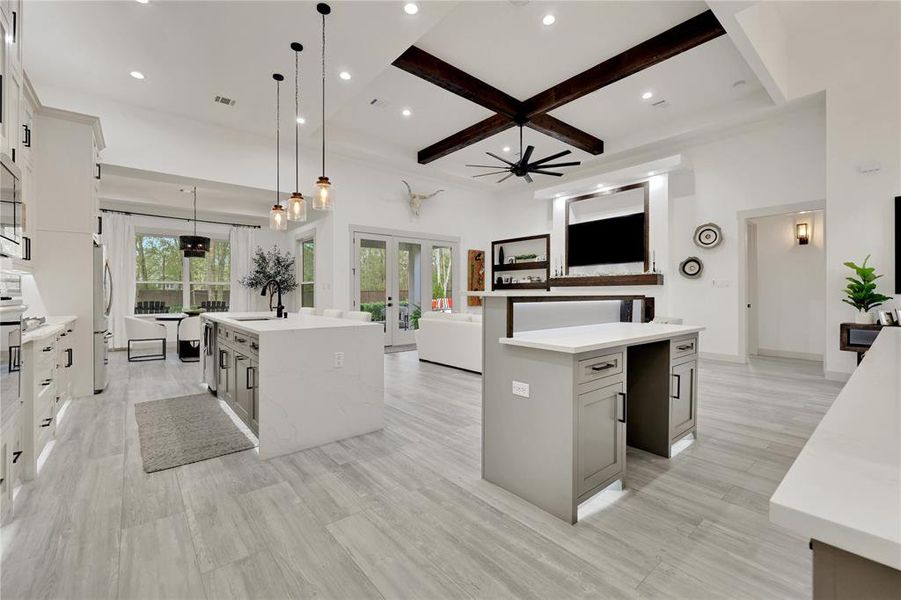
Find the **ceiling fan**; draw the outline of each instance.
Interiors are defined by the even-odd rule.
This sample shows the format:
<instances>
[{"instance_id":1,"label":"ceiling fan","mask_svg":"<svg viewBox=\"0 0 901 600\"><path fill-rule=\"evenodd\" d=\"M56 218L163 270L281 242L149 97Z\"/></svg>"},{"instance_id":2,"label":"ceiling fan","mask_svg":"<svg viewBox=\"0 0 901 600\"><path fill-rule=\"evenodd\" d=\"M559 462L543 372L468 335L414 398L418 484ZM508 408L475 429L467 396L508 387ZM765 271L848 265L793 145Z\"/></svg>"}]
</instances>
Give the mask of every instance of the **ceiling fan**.
<instances>
[{"instance_id":1,"label":"ceiling fan","mask_svg":"<svg viewBox=\"0 0 901 600\"><path fill-rule=\"evenodd\" d=\"M550 171L546 169L576 166L580 165L582 161L575 161L559 163L549 163L552 161L572 153L571 150L566 150L532 162L528 162L535 148L531 145L527 146L524 153L522 149L522 126L520 126L520 159L516 162L512 162L490 152L486 152L489 156L502 162L506 165L465 165L468 167L498 169L499 170L472 176L476 178L507 173L496 183L501 183L513 176L522 177L529 183L534 182L530 174L537 174L561 177L564 173Z\"/></svg>"}]
</instances>

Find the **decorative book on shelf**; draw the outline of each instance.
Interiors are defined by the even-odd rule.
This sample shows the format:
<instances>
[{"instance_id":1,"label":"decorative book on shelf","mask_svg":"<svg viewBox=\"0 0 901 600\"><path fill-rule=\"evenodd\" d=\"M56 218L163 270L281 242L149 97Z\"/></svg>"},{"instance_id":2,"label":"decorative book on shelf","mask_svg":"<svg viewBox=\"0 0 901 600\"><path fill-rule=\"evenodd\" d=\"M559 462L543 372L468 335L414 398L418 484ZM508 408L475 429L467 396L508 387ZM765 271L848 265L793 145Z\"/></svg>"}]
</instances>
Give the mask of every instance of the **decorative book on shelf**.
<instances>
[{"instance_id":1,"label":"decorative book on shelf","mask_svg":"<svg viewBox=\"0 0 901 600\"><path fill-rule=\"evenodd\" d=\"M493 241L491 249L492 272L491 276L492 290L539 289L549 290L550 278L550 234L541 234Z\"/></svg>"}]
</instances>

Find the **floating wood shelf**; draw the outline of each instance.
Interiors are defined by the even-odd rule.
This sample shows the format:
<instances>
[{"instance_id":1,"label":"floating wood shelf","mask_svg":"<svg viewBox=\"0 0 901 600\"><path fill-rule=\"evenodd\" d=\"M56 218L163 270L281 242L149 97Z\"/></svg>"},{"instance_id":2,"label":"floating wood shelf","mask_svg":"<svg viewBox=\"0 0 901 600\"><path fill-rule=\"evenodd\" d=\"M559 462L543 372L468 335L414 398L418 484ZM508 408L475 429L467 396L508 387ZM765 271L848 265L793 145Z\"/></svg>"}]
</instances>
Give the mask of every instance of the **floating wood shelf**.
<instances>
[{"instance_id":1,"label":"floating wood shelf","mask_svg":"<svg viewBox=\"0 0 901 600\"><path fill-rule=\"evenodd\" d=\"M547 282L542 281L540 282L530 282L494 284L493 289L496 290L513 290L520 289L524 290L529 289L534 289L547 290L548 288Z\"/></svg>"},{"instance_id":2,"label":"floating wood shelf","mask_svg":"<svg viewBox=\"0 0 901 600\"><path fill-rule=\"evenodd\" d=\"M546 270L548 267L548 261L530 261L530 262L499 264L493 265L492 272L505 271L530 270Z\"/></svg>"},{"instance_id":3,"label":"floating wood shelf","mask_svg":"<svg viewBox=\"0 0 901 600\"><path fill-rule=\"evenodd\" d=\"M649 274L607 275L572 277L555 277L550 279L550 287L583 287L606 286L626 286L649 285L663 285L664 281L664 274L656 273Z\"/></svg>"}]
</instances>

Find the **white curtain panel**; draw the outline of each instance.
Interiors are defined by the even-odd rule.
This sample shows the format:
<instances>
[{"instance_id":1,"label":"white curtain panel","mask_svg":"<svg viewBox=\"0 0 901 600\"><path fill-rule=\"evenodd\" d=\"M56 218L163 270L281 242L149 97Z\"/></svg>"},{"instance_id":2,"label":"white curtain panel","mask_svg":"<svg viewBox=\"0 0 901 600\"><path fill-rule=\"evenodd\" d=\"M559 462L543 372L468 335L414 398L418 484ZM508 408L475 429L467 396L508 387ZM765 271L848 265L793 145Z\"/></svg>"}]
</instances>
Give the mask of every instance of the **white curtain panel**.
<instances>
[{"instance_id":1,"label":"white curtain panel","mask_svg":"<svg viewBox=\"0 0 901 600\"><path fill-rule=\"evenodd\" d=\"M136 250L135 229L132 217L128 215L115 213L105 213L103 217L103 227L102 242L106 247L108 260L112 278L112 301L110 311L110 326L112 330L114 348L125 348L127 344L125 317L133 314L136 294Z\"/></svg>"},{"instance_id":2,"label":"white curtain panel","mask_svg":"<svg viewBox=\"0 0 901 600\"><path fill-rule=\"evenodd\" d=\"M252 259L255 246L255 230L248 227L232 227L229 235L231 263L230 268L230 302L229 311L233 312L252 311L254 306L254 291L241 285L238 281L250 272L252 265Z\"/></svg>"}]
</instances>

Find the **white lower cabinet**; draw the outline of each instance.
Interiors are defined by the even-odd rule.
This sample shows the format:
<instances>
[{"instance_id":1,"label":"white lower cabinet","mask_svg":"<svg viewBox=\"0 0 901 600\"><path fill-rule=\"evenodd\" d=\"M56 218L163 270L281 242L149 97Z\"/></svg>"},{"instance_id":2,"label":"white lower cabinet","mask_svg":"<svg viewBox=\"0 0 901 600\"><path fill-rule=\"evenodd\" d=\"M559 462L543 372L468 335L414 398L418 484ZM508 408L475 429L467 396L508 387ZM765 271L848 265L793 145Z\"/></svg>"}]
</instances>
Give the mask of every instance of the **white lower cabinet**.
<instances>
[{"instance_id":1,"label":"white lower cabinet","mask_svg":"<svg viewBox=\"0 0 901 600\"><path fill-rule=\"evenodd\" d=\"M695 427L697 398L697 363L695 359L690 359L673 365L671 371L672 376L670 406L670 437L674 440L686 432Z\"/></svg>"},{"instance_id":2,"label":"white lower cabinet","mask_svg":"<svg viewBox=\"0 0 901 600\"><path fill-rule=\"evenodd\" d=\"M621 475L625 466L625 386L622 378L611 377L612 383L606 378L598 381L607 385L579 394L577 398L578 414L578 469L578 493L580 497L600 486Z\"/></svg>"}]
</instances>

